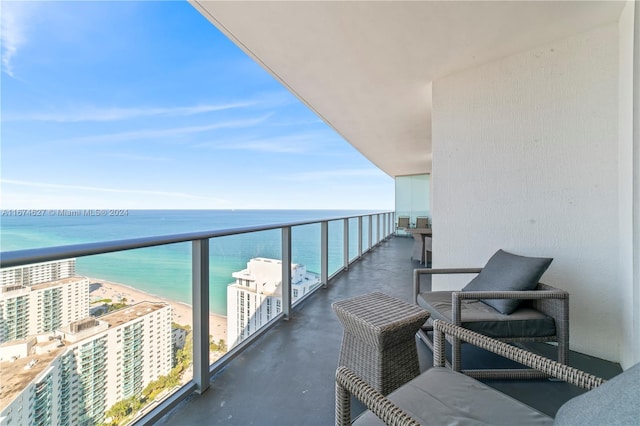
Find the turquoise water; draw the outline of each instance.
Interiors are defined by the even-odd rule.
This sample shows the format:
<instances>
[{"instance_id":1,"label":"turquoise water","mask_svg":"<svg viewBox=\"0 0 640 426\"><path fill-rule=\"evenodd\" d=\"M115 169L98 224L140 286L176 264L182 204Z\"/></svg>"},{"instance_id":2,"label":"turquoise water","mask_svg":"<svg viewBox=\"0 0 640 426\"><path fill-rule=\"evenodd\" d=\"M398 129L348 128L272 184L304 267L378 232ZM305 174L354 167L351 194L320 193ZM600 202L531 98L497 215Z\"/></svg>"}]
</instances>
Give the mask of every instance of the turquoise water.
<instances>
[{"instance_id":1,"label":"turquoise water","mask_svg":"<svg viewBox=\"0 0 640 426\"><path fill-rule=\"evenodd\" d=\"M171 234L321 219L370 213L365 211L309 210L129 210L126 216L2 216L0 224L0 250L7 251ZM77 274L122 283L149 293L191 304L191 243L181 243L156 247L77 258ZM252 257L281 258L281 231L277 230L215 238L210 241L210 297L211 311L226 316L226 286L234 281L230 273L243 269ZM292 229L292 261L306 265L310 272L320 272L320 224L298 226ZM343 262L343 221L329 222L329 273L339 270ZM351 219L349 226L350 241L349 258L354 258L357 253L357 219ZM368 245L368 219L364 218L363 248Z\"/></svg>"}]
</instances>

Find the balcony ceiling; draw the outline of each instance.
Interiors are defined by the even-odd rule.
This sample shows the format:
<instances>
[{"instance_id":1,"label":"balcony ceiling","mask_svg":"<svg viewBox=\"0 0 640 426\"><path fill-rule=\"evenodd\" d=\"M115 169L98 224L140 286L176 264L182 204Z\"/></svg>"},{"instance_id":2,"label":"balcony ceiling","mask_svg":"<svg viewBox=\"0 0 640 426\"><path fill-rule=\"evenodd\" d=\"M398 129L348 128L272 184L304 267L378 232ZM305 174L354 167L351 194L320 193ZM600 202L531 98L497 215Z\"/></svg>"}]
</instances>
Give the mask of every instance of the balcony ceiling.
<instances>
[{"instance_id":1,"label":"balcony ceiling","mask_svg":"<svg viewBox=\"0 0 640 426\"><path fill-rule=\"evenodd\" d=\"M431 83L440 77L606 24L618 20L624 3L609 1L503 1L390 1L386 2L280 1L213 1L191 0L192 5L380 169L392 176L426 173L431 171Z\"/></svg>"}]
</instances>

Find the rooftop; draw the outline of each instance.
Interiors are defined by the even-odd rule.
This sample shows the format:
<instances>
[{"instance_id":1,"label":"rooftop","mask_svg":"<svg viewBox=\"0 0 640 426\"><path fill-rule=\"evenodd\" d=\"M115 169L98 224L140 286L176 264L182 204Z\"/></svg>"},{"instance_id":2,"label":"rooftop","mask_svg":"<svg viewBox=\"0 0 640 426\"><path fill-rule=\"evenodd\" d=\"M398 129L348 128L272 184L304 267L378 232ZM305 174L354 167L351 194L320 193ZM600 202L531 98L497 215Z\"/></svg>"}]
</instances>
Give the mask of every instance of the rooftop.
<instances>
[{"instance_id":1,"label":"rooftop","mask_svg":"<svg viewBox=\"0 0 640 426\"><path fill-rule=\"evenodd\" d=\"M108 323L109 327L116 327L120 325L133 320L142 316L156 311L169 306L169 304L144 301L134 305L128 306L100 317L99 320Z\"/></svg>"},{"instance_id":2,"label":"rooftop","mask_svg":"<svg viewBox=\"0 0 640 426\"><path fill-rule=\"evenodd\" d=\"M32 291L42 290L55 287L78 282L86 281L89 279L85 277L80 277L76 276L37 284L29 286L27 285L13 285L3 286L0 293L0 297L14 297L18 294L27 294Z\"/></svg>"},{"instance_id":3,"label":"rooftop","mask_svg":"<svg viewBox=\"0 0 640 426\"><path fill-rule=\"evenodd\" d=\"M6 361L0 362L0 411L7 407L19 393L41 373L48 368L51 362L67 348L62 346L50 350L44 353L16 359L15 361ZM26 368L33 360L37 360L30 368ZM23 343L26 343L26 338Z\"/></svg>"},{"instance_id":4,"label":"rooftop","mask_svg":"<svg viewBox=\"0 0 640 426\"><path fill-rule=\"evenodd\" d=\"M71 277L33 285L31 286L32 290L40 290L48 288L77 282L88 281L88 278L84 277L76 276L75 277Z\"/></svg>"}]
</instances>

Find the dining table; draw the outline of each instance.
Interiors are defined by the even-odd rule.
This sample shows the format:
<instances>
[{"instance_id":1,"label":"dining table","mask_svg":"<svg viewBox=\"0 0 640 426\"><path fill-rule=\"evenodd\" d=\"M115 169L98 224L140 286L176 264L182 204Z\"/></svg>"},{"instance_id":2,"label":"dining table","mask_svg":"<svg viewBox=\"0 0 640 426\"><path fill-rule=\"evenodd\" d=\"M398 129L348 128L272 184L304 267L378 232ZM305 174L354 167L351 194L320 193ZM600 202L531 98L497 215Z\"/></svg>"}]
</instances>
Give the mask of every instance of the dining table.
<instances>
[{"instance_id":1,"label":"dining table","mask_svg":"<svg viewBox=\"0 0 640 426\"><path fill-rule=\"evenodd\" d=\"M412 235L414 239L414 244L411 258L414 260L419 261L421 265L425 265L426 266L431 263L432 253L432 228L410 228L405 231Z\"/></svg>"}]
</instances>

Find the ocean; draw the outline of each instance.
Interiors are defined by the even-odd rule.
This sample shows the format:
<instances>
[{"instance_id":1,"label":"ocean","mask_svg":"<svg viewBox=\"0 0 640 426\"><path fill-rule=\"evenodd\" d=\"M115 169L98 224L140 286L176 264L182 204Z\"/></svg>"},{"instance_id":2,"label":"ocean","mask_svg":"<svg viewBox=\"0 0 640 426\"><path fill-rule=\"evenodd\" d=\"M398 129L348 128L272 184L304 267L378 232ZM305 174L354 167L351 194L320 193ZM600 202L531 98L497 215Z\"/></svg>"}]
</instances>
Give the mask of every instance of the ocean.
<instances>
[{"instance_id":1,"label":"ocean","mask_svg":"<svg viewBox=\"0 0 640 426\"><path fill-rule=\"evenodd\" d=\"M124 210L120 216L81 215L77 216L64 216L48 210L41 216L17 216L15 211L5 210L0 218L0 251L8 251L171 234L322 219L371 213L366 211L322 210ZM124 284L152 294L191 304L191 243L181 243L157 247L78 258L76 264L76 274ZM226 316L226 287L234 281L231 273L245 268L248 261L254 257L281 258L281 230L268 231L216 238L210 241L210 306L213 313ZM314 224L292 228L292 261L306 266L308 271L320 273L320 224ZM342 267L343 251L343 223L329 222L329 274ZM349 257L353 258L357 254L356 219L351 219ZM368 234L364 232L363 247L368 246ZM363 222L364 230L369 229L366 217Z\"/></svg>"}]
</instances>

